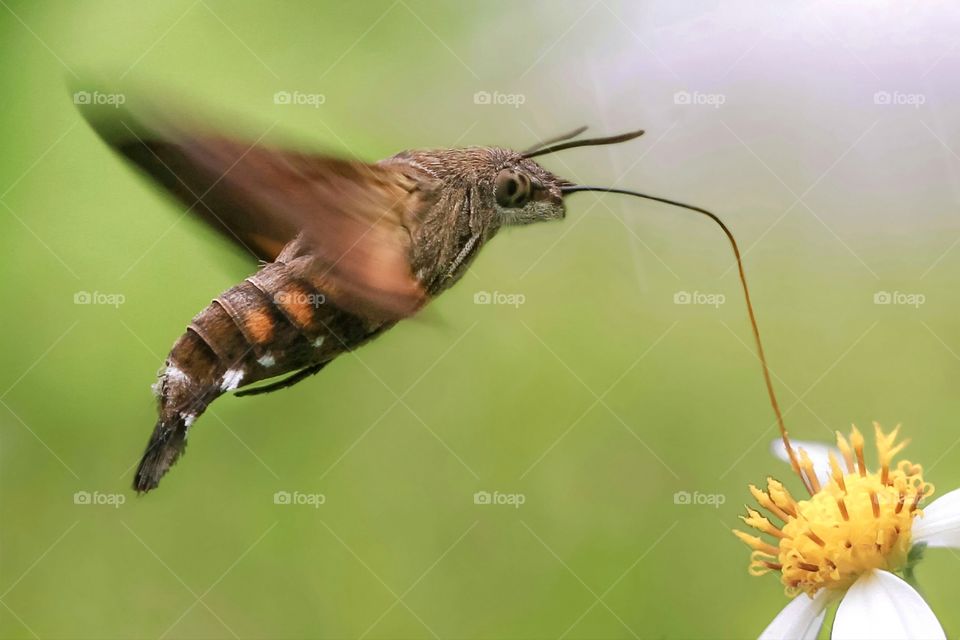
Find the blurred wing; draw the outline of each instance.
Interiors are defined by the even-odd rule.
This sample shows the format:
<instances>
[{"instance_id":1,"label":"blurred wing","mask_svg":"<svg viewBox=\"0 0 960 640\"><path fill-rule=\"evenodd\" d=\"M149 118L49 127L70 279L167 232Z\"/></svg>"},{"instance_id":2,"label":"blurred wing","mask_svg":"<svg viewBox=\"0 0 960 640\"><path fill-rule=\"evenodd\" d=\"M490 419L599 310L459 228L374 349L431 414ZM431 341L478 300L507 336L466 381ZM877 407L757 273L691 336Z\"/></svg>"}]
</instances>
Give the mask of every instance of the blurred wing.
<instances>
[{"instance_id":1,"label":"blurred wing","mask_svg":"<svg viewBox=\"0 0 960 640\"><path fill-rule=\"evenodd\" d=\"M187 206L192 213L260 260L274 262L285 247L297 238L296 253L312 256L313 274L323 282L333 303L348 310L369 315L400 317L411 314L423 303L425 293L410 268L411 235L435 198L432 180L406 164L376 165L258 145L215 134L190 133L168 126L151 126L122 110L103 118L94 117L101 113L85 114L98 134L115 150L138 167Z\"/></svg>"}]
</instances>

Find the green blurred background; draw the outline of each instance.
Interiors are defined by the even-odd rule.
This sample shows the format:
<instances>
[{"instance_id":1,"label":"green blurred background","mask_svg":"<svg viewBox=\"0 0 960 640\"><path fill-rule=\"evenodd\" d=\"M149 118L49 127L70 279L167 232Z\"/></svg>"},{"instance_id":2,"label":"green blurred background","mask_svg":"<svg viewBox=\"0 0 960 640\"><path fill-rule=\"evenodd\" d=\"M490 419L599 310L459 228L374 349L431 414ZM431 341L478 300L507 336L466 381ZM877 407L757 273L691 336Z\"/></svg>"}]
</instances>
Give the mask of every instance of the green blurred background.
<instances>
[{"instance_id":1,"label":"green blurred background","mask_svg":"<svg viewBox=\"0 0 960 640\"><path fill-rule=\"evenodd\" d=\"M156 417L150 386L170 346L195 312L254 268L111 156L79 118L68 88L91 82L170 93L339 152L376 160L408 147L482 144L518 147L586 123L599 135L645 126L647 137L619 147L573 150L543 159L544 166L574 181L639 188L714 208L738 233L788 424L799 439L829 439L832 429L903 422L911 459L924 464L941 493L960 485L957 382L960 371L960 267L958 11L947 3L871 3L559 2L132 2L3 0L0 5L0 274L3 321L0 389L0 637L47 638L702 638L755 636L787 601L775 578L747 576L748 551L731 534L751 484L787 470L768 453L775 434L728 248L716 227L679 209L591 194L570 199L566 221L504 232L480 256L468 277L417 317L295 388L261 398L223 398L195 425L188 454L156 492L138 499L129 489L133 469ZM954 593L959 556L938 550L918 569L921 588L949 633L960 631ZM476 491L524 495L523 506L476 505ZM325 496L322 507L274 504L277 491ZM474 304L481 291L523 294L521 306ZM722 306L674 304L678 292L725 295ZM74 304L78 292L121 294L123 305ZM722 506L675 504L680 491L723 496ZM877 292L923 295L921 305L873 303ZM274 103L280 91L323 96L322 105ZM79 491L124 504L74 504Z\"/></svg>"}]
</instances>

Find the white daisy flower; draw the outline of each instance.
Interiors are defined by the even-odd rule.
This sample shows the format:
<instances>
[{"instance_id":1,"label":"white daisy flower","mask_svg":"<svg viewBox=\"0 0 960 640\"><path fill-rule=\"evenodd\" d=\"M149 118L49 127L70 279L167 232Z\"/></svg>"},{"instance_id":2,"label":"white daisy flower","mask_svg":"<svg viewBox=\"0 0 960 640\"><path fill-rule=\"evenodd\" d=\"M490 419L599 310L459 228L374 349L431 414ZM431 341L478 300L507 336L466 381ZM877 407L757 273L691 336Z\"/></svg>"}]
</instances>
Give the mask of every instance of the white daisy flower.
<instances>
[{"instance_id":1,"label":"white daisy flower","mask_svg":"<svg viewBox=\"0 0 960 640\"><path fill-rule=\"evenodd\" d=\"M772 540L738 531L733 532L752 548L750 574L779 573L787 595L793 598L760 635L761 640L786 639L816 639L830 604L840 600L830 638L835 639L943 639L947 637L935 615L917 591L895 573L907 570L910 551L917 545L960 548L960 490L951 491L921 510L919 504L933 494L933 485L924 481L921 467L904 460L891 468L891 462L907 443L895 443L899 427L887 434L875 423L879 469L871 472L864 462L864 438L854 426L848 439L838 432L836 449L817 443L797 443L798 456L783 442L774 446L775 454L792 464L811 496L797 501L781 483L769 477L765 491L751 485L750 490L758 504L783 524L776 525L758 511L748 508L743 521Z\"/></svg>"}]
</instances>

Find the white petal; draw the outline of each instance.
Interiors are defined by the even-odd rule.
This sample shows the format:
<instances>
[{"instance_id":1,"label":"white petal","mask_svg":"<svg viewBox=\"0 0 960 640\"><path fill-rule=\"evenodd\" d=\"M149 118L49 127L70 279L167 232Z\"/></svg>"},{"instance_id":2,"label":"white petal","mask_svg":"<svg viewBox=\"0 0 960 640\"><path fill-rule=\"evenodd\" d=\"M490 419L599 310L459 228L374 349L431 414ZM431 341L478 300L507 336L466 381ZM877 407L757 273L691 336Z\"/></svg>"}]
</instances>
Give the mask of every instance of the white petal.
<instances>
[{"instance_id":1,"label":"white petal","mask_svg":"<svg viewBox=\"0 0 960 640\"><path fill-rule=\"evenodd\" d=\"M889 572L875 570L862 575L847 592L838 609L831 636L831 640L880 640L921 639L925 640L946 639L945 634L935 615L920 595L906 582Z\"/></svg>"},{"instance_id":2,"label":"white petal","mask_svg":"<svg viewBox=\"0 0 960 640\"><path fill-rule=\"evenodd\" d=\"M946 494L934 500L930 505L923 508L923 516L915 519L912 528L914 542L924 542L933 547L945 547L960 548L960 488Z\"/></svg>"},{"instance_id":3,"label":"white petal","mask_svg":"<svg viewBox=\"0 0 960 640\"><path fill-rule=\"evenodd\" d=\"M830 593L822 588L813 598L803 594L797 596L783 609L760 635L759 640L815 640L821 628L830 599Z\"/></svg>"},{"instance_id":4,"label":"white petal","mask_svg":"<svg viewBox=\"0 0 960 640\"><path fill-rule=\"evenodd\" d=\"M833 452L841 466L845 470L843 459L838 448L817 442L799 441L792 441L793 449L799 454L800 449L805 450L813 464L814 471L822 485L826 485L829 481L831 474L829 462L829 453ZM771 442L770 450L776 457L785 462L790 462L784 443L780 438Z\"/></svg>"}]
</instances>

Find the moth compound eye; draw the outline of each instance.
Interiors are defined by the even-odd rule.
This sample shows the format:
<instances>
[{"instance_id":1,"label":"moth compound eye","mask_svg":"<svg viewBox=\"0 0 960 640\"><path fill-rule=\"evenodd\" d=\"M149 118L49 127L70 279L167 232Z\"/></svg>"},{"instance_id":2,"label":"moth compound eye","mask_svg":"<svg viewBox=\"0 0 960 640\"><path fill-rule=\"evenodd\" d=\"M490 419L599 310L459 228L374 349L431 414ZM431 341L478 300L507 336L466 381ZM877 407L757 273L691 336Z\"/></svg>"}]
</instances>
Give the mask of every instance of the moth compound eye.
<instances>
[{"instance_id":1,"label":"moth compound eye","mask_svg":"<svg viewBox=\"0 0 960 640\"><path fill-rule=\"evenodd\" d=\"M516 208L525 206L530 199L531 193L531 181L527 176L509 169L504 169L496 176L494 187L494 193L497 204L506 208Z\"/></svg>"}]
</instances>

